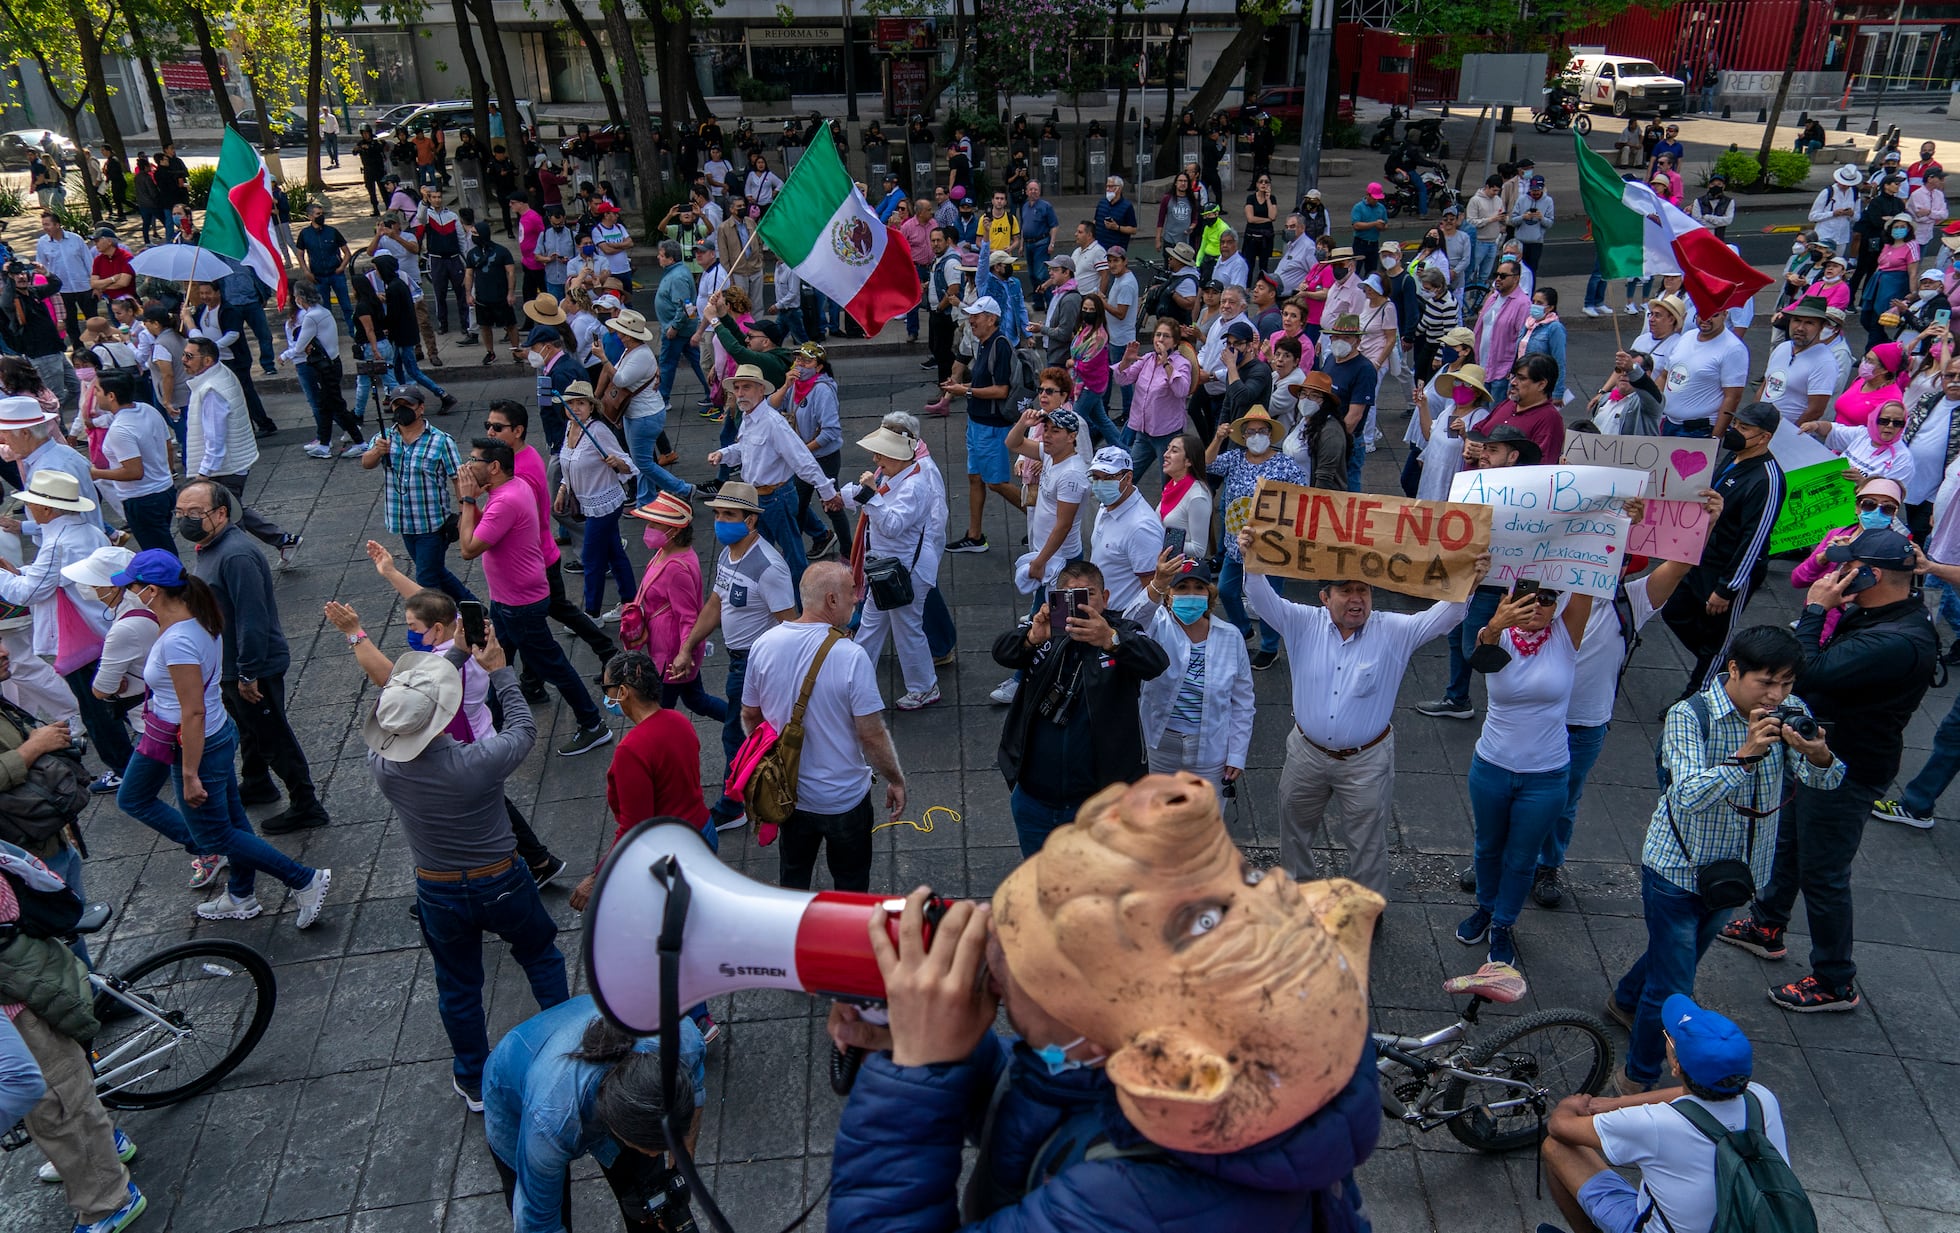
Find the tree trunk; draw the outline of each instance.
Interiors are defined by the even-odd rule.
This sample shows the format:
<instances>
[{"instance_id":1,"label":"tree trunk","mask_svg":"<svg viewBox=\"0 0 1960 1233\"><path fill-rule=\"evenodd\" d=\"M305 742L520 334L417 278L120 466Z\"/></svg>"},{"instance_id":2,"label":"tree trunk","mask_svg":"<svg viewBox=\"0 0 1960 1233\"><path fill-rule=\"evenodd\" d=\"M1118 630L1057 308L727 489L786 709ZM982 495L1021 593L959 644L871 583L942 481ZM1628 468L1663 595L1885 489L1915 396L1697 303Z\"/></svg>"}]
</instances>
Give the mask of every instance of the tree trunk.
<instances>
[{"instance_id":1,"label":"tree trunk","mask_svg":"<svg viewBox=\"0 0 1960 1233\"><path fill-rule=\"evenodd\" d=\"M168 112L168 102L147 36L142 31L138 23L130 22L128 26L134 50L141 66L144 83L157 128L159 146L173 144L173 139Z\"/></svg>"},{"instance_id":2,"label":"tree trunk","mask_svg":"<svg viewBox=\"0 0 1960 1233\"><path fill-rule=\"evenodd\" d=\"M248 56L241 66L241 77L246 81L247 97L259 119L260 150L275 179L283 178L283 169L280 162L279 139L272 126L272 115L266 104L266 97L253 70L253 63Z\"/></svg>"},{"instance_id":3,"label":"tree trunk","mask_svg":"<svg viewBox=\"0 0 1960 1233\"><path fill-rule=\"evenodd\" d=\"M1773 104L1767 114L1767 120L1757 158L1761 171L1759 185L1768 188L1768 157L1774 144L1775 134L1782 110L1785 106L1805 40L1811 5L1807 2L1799 4L1793 42L1778 87Z\"/></svg>"},{"instance_id":4,"label":"tree trunk","mask_svg":"<svg viewBox=\"0 0 1960 1233\"><path fill-rule=\"evenodd\" d=\"M688 96L684 83L685 45L676 43L674 22L670 19L661 0L640 0L642 14L649 23L652 35L651 42L656 51L657 82L660 99L660 113L666 121L668 136L677 153L680 135L690 127L684 122L688 112Z\"/></svg>"},{"instance_id":5,"label":"tree trunk","mask_svg":"<svg viewBox=\"0 0 1960 1233\"><path fill-rule=\"evenodd\" d=\"M323 18L321 0L309 0L308 12L309 28L309 55L306 88L306 115L307 131L306 180L309 190L324 194L326 188L320 164L321 144L320 120L324 43Z\"/></svg>"},{"instance_id":6,"label":"tree trunk","mask_svg":"<svg viewBox=\"0 0 1960 1233\"><path fill-rule=\"evenodd\" d=\"M473 106L472 124L484 150L488 153L491 144L488 105L488 89L481 61L476 50L467 0L451 0L454 20L457 29L459 48L469 82Z\"/></svg>"},{"instance_id":7,"label":"tree trunk","mask_svg":"<svg viewBox=\"0 0 1960 1233\"><path fill-rule=\"evenodd\" d=\"M1113 173L1120 174L1117 170L1123 166L1123 140L1127 125L1126 111L1132 67L1124 61L1121 16L1124 0L1112 0L1110 22L1111 44L1117 60L1119 81L1118 96L1110 144L1109 165ZM1133 185L1132 197L1136 191ZM1140 54L1137 63L1141 63Z\"/></svg>"},{"instance_id":8,"label":"tree trunk","mask_svg":"<svg viewBox=\"0 0 1960 1233\"><path fill-rule=\"evenodd\" d=\"M1189 66L1189 43L1188 39L1190 0L1183 1L1166 50L1166 90L1164 118L1159 135L1159 144L1154 156L1155 166L1175 166L1170 160L1176 151L1178 142L1176 130L1176 85L1169 58L1173 49L1181 44L1186 48L1187 60L1186 77L1188 86Z\"/></svg>"},{"instance_id":9,"label":"tree trunk","mask_svg":"<svg viewBox=\"0 0 1960 1233\"><path fill-rule=\"evenodd\" d=\"M91 16L79 0L69 0L69 10L75 21L89 99L102 134L103 141L117 158L128 164L123 137L118 120L113 110L102 59L104 31L96 27Z\"/></svg>"},{"instance_id":10,"label":"tree trunk","mask_svg":"<svg viewBox=\"0 0 1960 1233\"><path fill-rule=\"evenodd\" d=\"M578 0L560 0L567 19L588 51L611 124L620 128L629 127L627 113L622 111L619 95L606 62L604 50L596 32L581 10ZM623 62L630 53L634 66L639 64L638 51L630 46L630 27L625 48L615 48L614 60ZM643 109L634 116L636 124L645 113ZM644 100L643 82L636 93ZM606 22L609 33L614 33L612 22ZM628 91L629 104L635 91ZM602 5L612 0L602 0Z\"/></svg>"},{"instance_id":11,"label":"tree trunk","mask_svg":"<svg viewBox=\"0 0 1960 1233\"><path fill-rule=\"evenodd\" d=\"M966 23L965 0L954 0L954 24L955 57L949 71L932 83L920 106L920 113L929 119L934 113L938 101L944 91L956 81L965 67L966 47L965 31Z\"/></svg>"},{"instance_id":12,"label":"tree trunk","mask_svg":"<svg viewBox=\"0 0 1960 1233\"><path fill-rule=\"evenodd\" d=\"M700 76L695 70L691 53L693 14L684 10L675 24L673 54L677 60L687 97L693 108L693 113L697 121L705 121L714 115L700 86ZM736 153L731 147L724 154Z\"/></svg>"},{"instance_id":13,"label":"tree trunk","mask_svg":"<svg viewBox=\"0 0 1960 1233\"><path fill-rule=\"evenodd\" d=\"M666 187L651 122L651 112L646 99L642 62L622 0L601 0L600 9L611 46L613 63L618 66L619 86L625 97L635 177L642 207L648 206L652 185ZM576 0L567 0L568 11ZM592 45L597 56L596 42Z\"/></svg>"},{"instance_id":14,"label":"tree trunk","mask_svg":"<svg viewBox=\"0 0 1960 1233\"><path fill-rule=\"evenodd\" d=\"M198 48L199 58L215 96L214 100L223 125L227 127L235 126L237 116L227 90L223 72L208 21L195 3L185 5Z\"/></svg>"},{"instance_id":15,"label":"tree trunk","mask_svg":"<svg viewBox=\"0 0 1960 1233\"><path fill-rule=\"evenodd\" d=\"M519 111L508 60L494 15L491 0L470 0L483 41L485 54L496 97L504 118L505 142L514 162L520 167L528 165L524 157L524 121Z\"/></svg>"},{"instance_id":16,"label":"tree trunk","mask_svg":"<svg viewBox=\"0 0 1960 1233\"><path fill-rule=\"evenodd\" d=\"M1188 105L1194 113L1202 118L1215 110L1232 82L1236 79L1253 47L1266 38L1270 26L1256 18L1246 15L1237 34L1221 53L1210 74ZM1176 151L1177 133L1168 129L1161 137L1157 154L1159 160L1169 159Z\"/></svg>"}]
</instances>

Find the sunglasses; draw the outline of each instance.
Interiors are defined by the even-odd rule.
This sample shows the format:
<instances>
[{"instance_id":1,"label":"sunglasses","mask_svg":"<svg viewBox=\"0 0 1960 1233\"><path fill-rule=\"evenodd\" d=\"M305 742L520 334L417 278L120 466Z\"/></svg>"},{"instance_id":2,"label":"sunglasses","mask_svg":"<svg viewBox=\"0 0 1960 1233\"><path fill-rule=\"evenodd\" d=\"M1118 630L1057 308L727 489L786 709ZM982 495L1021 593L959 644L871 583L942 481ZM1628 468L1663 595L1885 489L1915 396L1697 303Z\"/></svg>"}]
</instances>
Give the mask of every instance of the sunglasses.
<instances>
[{"instance_id":1,"label":"sunglasses","mask_svg":"<svg viewBox=\"0 0 1960 1233\"><path fill-rule=\"evenodd\" d=\"M1877 424L1881 427L1889 426L1903 428L1907 421L1902 418L1881 418L1877 420Z\"/></svg>"},{"instance_id":2,"label":"sunglasses","mask_svg":"<svg viewBox=\"0 0 1960 1233\"><path fill-rule=\"evenodd\" d=\"M1064 393L1062 390L1056 387L1050 386L1043 386L1039 388L1039 393L1060 396Z\"/></svg>"},{"instance_id":3,"label":"sunglasses","mask_svg":"<svg viewBox=\"0 0 1960 1233\"><path fill-rule=\"evenodd\" d=\"M1533 593L1533 598L1537 605L1547 607L1554 606L1560 598L1561 592L1541 589Z\"/></svg>"},{"instance_id":4,"label":"sunglasses","mask_svg":"<svg viewBox=\"0 0 1960 1233\"><path fill-rule=\"evenodd\" d=\"M1895 503L1888 501L1881 501L1871 498L1863 498L1857 501L1857 509L1862 513L1867 513L1883 511L1889 516L1896 516L1898 507Z\"/></svg>"}]
</instances>

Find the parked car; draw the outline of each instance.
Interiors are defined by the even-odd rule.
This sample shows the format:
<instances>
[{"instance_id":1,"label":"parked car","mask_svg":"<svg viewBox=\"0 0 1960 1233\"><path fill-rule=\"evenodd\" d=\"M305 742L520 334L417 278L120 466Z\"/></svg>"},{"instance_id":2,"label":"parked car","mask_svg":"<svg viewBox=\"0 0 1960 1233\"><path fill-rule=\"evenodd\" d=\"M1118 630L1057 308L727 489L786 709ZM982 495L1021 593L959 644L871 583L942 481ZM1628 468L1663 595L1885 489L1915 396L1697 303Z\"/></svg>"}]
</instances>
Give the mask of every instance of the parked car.
<instances>
[{"instance_id":1,"label":"parked car","mask_svg":"<svg viewBox=\"0 0 1960 1233\"><path fill-rule=\"evenodd\" d=\"M406 103L387 108L371 121L366 121L377 134L384 134L389 132L416 110L428 104L425 103Z\"/></svg>"},{"instance_id":2,"label":"parked car","mask_svg":"<svg viewBox=\"0 0 1960 1233\"><path fill-rule=\"evenodd\" d=\"M308 127L304 118L291 109L273 113L267 126L281 147L305 144ZM239 134L255 146L263 143L260 115L254 109L238 112L234 127Z\"/></svg>"},{"instance_id":3,"label":"parked car","mask_svg":"<svg viewBox=\"0 0 1960 1233\"><path fill-rule=\"evenodd\" d=\"M475 125L473 104L467 100L446 100L422 105L396 120L386 131L377 124L376 134L391 143L423 128L452 134ZM505 125L506 134L515 137L519 128L534 126L535 120L530 99L519 99L517 103L521 121L517 126Z\"/></svg>"},{"instance_id":4,"label":"parked car","mask_svg":"<svg viewBox=\"0 0 1960 1233\"><path fill-rule=\"evenodd\" d=\"M43 138L52 131L41 128L0 132L0 168L21 169L27 166L30 152L41 152ZM53 134L53 140L61 162L66 166L72 166L77 158L76 146L71 140L59 134Z\"/></svg>"},{"instance_id":5,"label":"parked car","mask_svg":"<svg viewBox=\"0 0 1960 1233\"><path fill-rule=\"evenodd\" d=\"M1242 128L1242 118L1249 112L1263 111L1279 122L1282 133L1297 134L1303 121L1304 88L1299 86L1264 86L1248 92L1245 102L1241 105L1227 109L1223 113L1232 130L1236 132ZM1352 122L1354 115L1353 100L1343 96L1338 102L1337 118Z\"/></svg>"},{"instance_id":6,"label":"parked car","mask_svg":"<svg viewBox=\"0 0 1960 1233\"><path fill-rule=\"evenodd\" d=\"M1563 74L1565 88L1575 94L1585 106L1609 108L1615 116L1623 117L1650 112L1665 116L1683 111L1686 97L1686 83L1665 74L1651 62L1633 57L1598 54L1583 54L1574 57Z\"/></svg>"}]
</instances>

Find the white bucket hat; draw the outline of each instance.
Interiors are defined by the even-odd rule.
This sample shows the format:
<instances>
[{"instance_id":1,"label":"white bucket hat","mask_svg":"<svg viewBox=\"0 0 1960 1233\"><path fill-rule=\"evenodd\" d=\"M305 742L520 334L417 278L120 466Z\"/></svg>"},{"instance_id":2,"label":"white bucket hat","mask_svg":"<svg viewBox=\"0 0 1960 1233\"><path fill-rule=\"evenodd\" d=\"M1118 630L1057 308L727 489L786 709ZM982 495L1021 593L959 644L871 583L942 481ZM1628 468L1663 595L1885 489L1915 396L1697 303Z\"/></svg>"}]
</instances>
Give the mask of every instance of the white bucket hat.
<instances>
[{"instance_id":1,"label":"white bucket hat","mask_svg":"<svg viewBox=\"0 0 1960 1233\"><path fill-rule=\"evenodd\" d=\"M75 584L94 587L109 587L117 585L112 581L113 577L127 567L135 555L129 548L105 546L96 549L87 557L64 566L61 570L62 577Z\"/></svg>"}]
</instances>

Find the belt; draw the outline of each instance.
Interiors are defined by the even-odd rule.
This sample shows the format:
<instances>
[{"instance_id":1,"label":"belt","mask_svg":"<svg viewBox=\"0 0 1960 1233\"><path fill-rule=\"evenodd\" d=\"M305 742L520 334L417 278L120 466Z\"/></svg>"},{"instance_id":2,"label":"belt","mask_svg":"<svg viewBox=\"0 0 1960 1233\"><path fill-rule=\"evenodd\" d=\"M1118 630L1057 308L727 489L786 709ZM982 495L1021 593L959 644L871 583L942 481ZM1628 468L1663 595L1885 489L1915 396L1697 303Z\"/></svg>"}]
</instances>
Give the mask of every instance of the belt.
<instances>
[{"instance_id":1,"label":"belt","mask_svg":"<svg viewBox=\"0 0 1960 1233\"><path fill-rule=\"evenodd\" d=\"M1309 745L1323 754L1336 760L1347 760L1381 743L1392 734L1392 724L1385 728L1376 736L1369 741L1360 745L1337 750L1324 747L1313 741L1296 725L1296 730Z\"/></svg>"},{"instance_id":2,"label":"belt","mask_svg":"<svg viewBox=\"0 0 1960 1233\"><path fill-rule=\"evenodd\" d=\"M468 880L479 880L499 876L511 870L516 863L512 856L491 864L461 871L435 871L417 867L415 872L418 879L442 883L458 883Z\"/></svg>"},{"instance_id":3,"label":"belt","mask_svg":"<svg viewBox=\"0 0 1960 1233\"><path fill-rule=\"evenodd\" d=\"M780 482L776 484L758 485L754 486L759 496L768 496L783 486Z\"/></svg>"}]
</instances>

